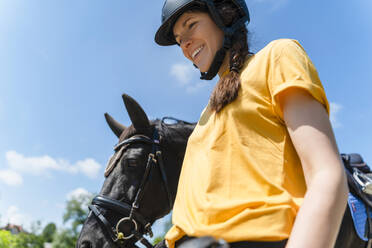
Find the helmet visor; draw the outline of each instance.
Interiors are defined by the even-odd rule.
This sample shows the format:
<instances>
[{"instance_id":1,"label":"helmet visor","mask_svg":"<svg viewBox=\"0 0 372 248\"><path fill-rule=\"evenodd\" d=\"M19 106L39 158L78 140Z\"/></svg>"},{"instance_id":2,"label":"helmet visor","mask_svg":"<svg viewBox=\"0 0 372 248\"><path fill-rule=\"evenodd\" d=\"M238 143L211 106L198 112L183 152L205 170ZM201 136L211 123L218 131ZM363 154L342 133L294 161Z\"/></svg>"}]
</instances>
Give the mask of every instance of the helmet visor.
<instances>
[{"instance_id":1,"label":"helmet visor","mask_svg":"<svg viewBox=\"0 0 372 248\"><path fill-rule=\"evenodd\" d=\"M179 6L171 11L167 11L166 8L166 4L163 8L163 20L162 24L155 34L155 42L160 45L163 46L175 45L177 43L174 37L173 31L173 27L176 22L181 15L186 12L190 10L199 10L203 12L206 12L207 10L206 6L200 2L194 1L185 1L184 5Z\"/></svg>"}]
</instances>

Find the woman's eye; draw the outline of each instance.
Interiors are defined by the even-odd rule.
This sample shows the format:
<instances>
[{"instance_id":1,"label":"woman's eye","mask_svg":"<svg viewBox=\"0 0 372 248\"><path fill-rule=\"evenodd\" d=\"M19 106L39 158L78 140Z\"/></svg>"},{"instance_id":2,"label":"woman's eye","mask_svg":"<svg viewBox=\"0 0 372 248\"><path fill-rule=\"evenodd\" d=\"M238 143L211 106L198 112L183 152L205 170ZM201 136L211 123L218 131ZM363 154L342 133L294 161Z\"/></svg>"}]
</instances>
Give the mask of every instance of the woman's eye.
<instances>
[{"instance_id":1,"label":"woman's eye","mask_svg":"<svg viewBox=\"0 0 372 248\"><path fill-rule=\"evenodd\" d=\"M189 29L190 29L194 26L196 26L194 25L198 22L193 22L189 25Z\"/></svg>"}]
</instances>

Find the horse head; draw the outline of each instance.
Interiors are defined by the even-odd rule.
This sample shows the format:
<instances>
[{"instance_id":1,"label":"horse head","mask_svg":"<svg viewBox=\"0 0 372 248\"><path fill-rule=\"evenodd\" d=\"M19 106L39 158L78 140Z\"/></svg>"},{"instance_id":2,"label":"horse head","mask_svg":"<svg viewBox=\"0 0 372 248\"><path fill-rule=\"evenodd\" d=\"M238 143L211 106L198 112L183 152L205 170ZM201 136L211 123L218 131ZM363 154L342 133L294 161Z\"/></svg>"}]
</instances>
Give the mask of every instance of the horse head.
<instances>
[{"instance_id":1,"label":"horse head","mask_svg":"<svg viewBox=\"0 0 372 248\"><path fill-rule=\"evenodd\" d=\"M195 124L189 123L171 118L176 123L166 124L165 119L150 121L144 111L138 103L128 95L124 94L123 98L125 106L130 118L132 125L128 127L122 125L106 113L105 118L113 133L119 138L119 142L114 148L114 153L108 163L105 173L105 180L99 195L94 198L90 207L90 212L85 222L76 245L77 248L125 247L136 247L135 243L139 241L147 247L151 247L150 243L144 238L145 234L152 235L151 226L155 220L169 213L172 208L176 193L180 171L188 138L194 128Z\"/></svg>"}]
</instances>

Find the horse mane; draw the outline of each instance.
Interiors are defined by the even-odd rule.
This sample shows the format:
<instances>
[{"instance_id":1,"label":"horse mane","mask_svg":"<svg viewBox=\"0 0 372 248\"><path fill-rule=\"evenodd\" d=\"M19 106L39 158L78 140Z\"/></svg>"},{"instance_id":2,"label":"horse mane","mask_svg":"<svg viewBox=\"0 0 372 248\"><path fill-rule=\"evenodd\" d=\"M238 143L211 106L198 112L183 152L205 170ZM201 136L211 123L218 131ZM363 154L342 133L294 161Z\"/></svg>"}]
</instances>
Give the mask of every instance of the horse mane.
<instances>
[{"instance_id":1,"label":"horse mane","mask_svg":"<svg viewBox=\"0 0 372 248\"><path fill-rule=\"evenodd\" d=\"M120 142L133 136L139 134L149 136L147 137L152 138L153 127L154 129L155 125L155 122L158 120L155 120L150 122L150 128L148 129L137 129L132 125L124 129L124 130L120 136L119 141Z\"/></svg>"},{"instance_id":2,"label":"horse mane","mask_svg":"<svg viewBox=\"0 0 372 248\"><path fill-rule=\"evenodd\" d=\"M190 134L190 129L194 129L195 123L189 123L181 121L174 124L168 124L163 121L164 120L156 119L150 121L150 128L146 129L142 129L138 130L132 125L126 128L120 136L119 142L120 142L133 136L139 134L145 135L152 139L154 128L156 128L162 138L161 142L170 143L169 141L176 141L182 139L187 140Z\"/></svg>"},{"instance_id":3,"label":"horse mane","mask_svg":"<svg viewBox=\"0 0 372 248\"><path fill-rule=\"evenodd\" d=\"M159 121L159 132L164 136L166 140L178 140L180 139L187 140L190 135L190 129L193 129L195 124L191 124L183 122L179 122L175 124L167 124L162 121Z\"/></svg>"}]
</instances>

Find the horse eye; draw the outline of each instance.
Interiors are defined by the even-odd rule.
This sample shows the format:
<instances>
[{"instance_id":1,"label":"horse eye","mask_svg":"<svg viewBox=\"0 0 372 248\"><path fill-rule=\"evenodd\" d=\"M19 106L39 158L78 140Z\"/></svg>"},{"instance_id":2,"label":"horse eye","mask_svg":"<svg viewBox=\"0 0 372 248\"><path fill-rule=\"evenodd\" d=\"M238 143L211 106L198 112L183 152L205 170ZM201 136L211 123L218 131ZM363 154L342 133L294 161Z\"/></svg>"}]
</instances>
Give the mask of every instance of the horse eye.
<instances>
[{"instance_id":1,"label":"horse eye","mask_svg":"<svg viewBox=\"0 0 372 248\"><path fill-rule=\"evenodd\" d=\"M126 159L126 163L128 167L136 167L137 166L137 162L136 159Z\"/></svg>"}]
</instances>

